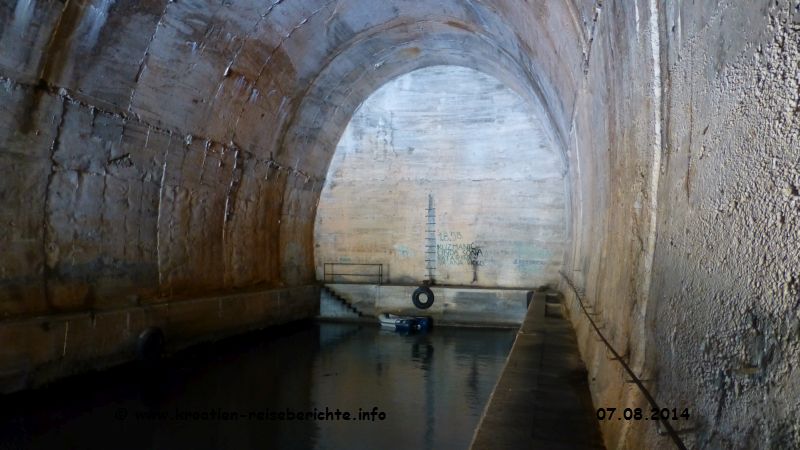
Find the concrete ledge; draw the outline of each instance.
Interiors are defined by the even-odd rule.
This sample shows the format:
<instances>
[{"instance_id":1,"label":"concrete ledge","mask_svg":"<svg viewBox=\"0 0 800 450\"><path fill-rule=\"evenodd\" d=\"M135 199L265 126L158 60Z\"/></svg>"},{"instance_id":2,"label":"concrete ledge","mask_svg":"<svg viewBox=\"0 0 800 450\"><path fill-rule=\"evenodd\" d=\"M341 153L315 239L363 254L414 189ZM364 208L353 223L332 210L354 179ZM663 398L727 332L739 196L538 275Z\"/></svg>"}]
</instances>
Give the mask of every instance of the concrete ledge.
<instances>
[{"instance_id":1,"label":"concrete ledge","mask_svg":"<svg viewBox=\"0 0 800 450\"><path fill-rule=\"evenodd\" d=\"M565 319L548 315L545 302L545 294L537 291L513 345L502 373L485 409L472 441L471 450L544 448L551 449L604 449L588 386L587 373L579 354L574 331Z\"/></svg>"},{"instance_id":2,"label":"concrete ledge","mask_svg":"<svg viewBox=\"0 0 800 450\"><path fill-rule=\"evenodd\" d=\"M384 312L405 315L430 315L436 323L445 324L494 326L519 326L525 318L528 289L492 289L444 286L431 286L435 299L434 304L429 309L421 310L413 305L411 298L414 291L418 286L414 285L325 284L331 289L364 314L376 316Z\"/></svg>"},{"instance_id":3,"label":"concrete ledge","mask_svg":"<svg viewBox=\"0 0 800 450\"><path fill-rule=\"evenodd\" d=\"M94 369L99 369L131 360L135 357L136 338L146 327L157 326L164 330L168 352L172 352L196 343L238 333L316 316L319 310L319 288L315 284L299 287L240 293L167 302L106 311L52 315L0 322L0 385L0 393L7 393L37 386L62 377Z\"/></svg>"}]
</instances>

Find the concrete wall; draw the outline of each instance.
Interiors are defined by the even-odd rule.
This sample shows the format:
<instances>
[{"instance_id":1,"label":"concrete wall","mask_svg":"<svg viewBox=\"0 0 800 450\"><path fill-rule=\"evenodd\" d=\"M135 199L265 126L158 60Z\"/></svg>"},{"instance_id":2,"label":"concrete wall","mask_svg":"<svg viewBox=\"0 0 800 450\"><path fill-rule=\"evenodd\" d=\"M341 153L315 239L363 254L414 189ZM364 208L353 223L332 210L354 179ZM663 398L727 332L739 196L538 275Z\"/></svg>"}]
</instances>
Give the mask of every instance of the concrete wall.
<instances>
[{"instance_id":1,"label":"concrete wall","mask_svg":"<svg viewBox=\"0 0 800 450\"><path fill-rule=\"evenodd\" d=\"M324 277L324 263L338 262L384 264L385 283L417 284L428 277L426 258L436 258L433 274L438 284L453 285L528 287L558 282L564 252L565 216L565 180L560 155L544 131L546 125L525 100L493 78L471 69L453 66L435 66L411 72L384 85L359 107L339 141L320 198L315 225L315 257L318 280ZM434 234L427 233L429 195L433 202ZM334 267L340 274L359 268Z\"/></svg>"},{"instance_id":2,"label":"concrete wall","mask_svg":"<svg viewBox=\"0 0 800 450\"><path fill-rule=\"evenodd\" d=\"M678 430L694 430L681 435L690 448L792 448L800 446L800 413L797 359L800 345L797 279L800 268L798 205L798 100L800 21L797 1L730 1L603 2L595 25L585 81L578 97L570 146L573 185L574 251L565 269L584 291L607 337L643 379L662 407L688 407L692 415L690 422L673 424ZM596 340L572 295L567 299L590 373L595 404L649 407L637 390L622 381L627 377ZM622 421L603 422L604 439L611 447L648 448L672 445L650 424Z\"/></svg>"},{"instance_id":3,"label":"concrete wall","mask_svg":"<svg viewBox=\"0 0 800 450\"><path fill-rule=\"evenodd\" d=\"M800 447L800 402L786 400L800 398L800 282L800 105L800 6L799 2L726 2L716 8L708 6L692 11L684 1L665 10L667 24L675 24L665 43L665 61L669 66L671 94L665 101L665 149L658 203L659 218L652 291L659 294L650 318L652 346L662 350L651 355L658 371L672 374L659 388L678 401L695 403L703 430L697 438L701 446ZM688 386L677 381L682 378L694 379ZM755 409L762 420L750 422Z\"/></svg>"},{"instance_id":4,"label":"concrete wall","mask_svg":"<svg viewBox=\"0 0 800 450\"><path fill-rule=\"evenodd\" d=\"M167 352L172 352L201 341L316 316L319 310L319 290L316 285L296 288L246 292L217 296L200 297L189 300L110 309L102 311L57 314L1 323L0 332L0 394L40 385L57 378L95 368L101 368L127 361L135 357L137 337L146 328L156 326L164 331Z\"/></svg>"},{"instance_id":5,"label":"concrete wall","mask_svg":"<svg viewBox=\"0 0 800 450\"><path fill-rule=\"evenodd\" d=\"M500 290L490 289L448 287L431 287L435 297L433 305L429 309L421 310L414 306L411 299L416 286L400 286L334 283L325 285L364 314L376 317L382 313L417 316L422 315L431 317L435 323L454 325L505 326L519 326L527 313L527 290L507 289Z\"/></svg>"}]
</instances>

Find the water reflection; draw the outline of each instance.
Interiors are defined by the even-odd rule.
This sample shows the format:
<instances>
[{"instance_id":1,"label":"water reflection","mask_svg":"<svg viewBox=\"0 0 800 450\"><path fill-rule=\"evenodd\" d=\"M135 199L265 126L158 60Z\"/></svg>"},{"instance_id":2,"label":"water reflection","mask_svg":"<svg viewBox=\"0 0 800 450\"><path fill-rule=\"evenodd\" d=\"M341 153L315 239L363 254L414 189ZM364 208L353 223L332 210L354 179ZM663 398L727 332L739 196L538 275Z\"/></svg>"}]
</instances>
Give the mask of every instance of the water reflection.
<instances>
[{"instance_id":1,"label":"water reflection","mask_svg":"<svg viewBox=\"0 0 800 450\"><path fill-rule=\"evenodd\" d=\"M134 365L62 382L47 389L2 398L5 409L0 414L0 448L129 448L133 449L226 448L372 449L377 448L467 448L481 413L498 378L514 336L514 330L492 330L437 328L425 335L402 336L373 327L345 324L310 324L252 336L196 348L173 357L154 372L142 372ZM330 411L350 412L357 419L360 413L384 412L385 421L369 414L363 420L317 420L271 421L264 418L284 411L323 412Z\"/></svg>"}]
</instances>

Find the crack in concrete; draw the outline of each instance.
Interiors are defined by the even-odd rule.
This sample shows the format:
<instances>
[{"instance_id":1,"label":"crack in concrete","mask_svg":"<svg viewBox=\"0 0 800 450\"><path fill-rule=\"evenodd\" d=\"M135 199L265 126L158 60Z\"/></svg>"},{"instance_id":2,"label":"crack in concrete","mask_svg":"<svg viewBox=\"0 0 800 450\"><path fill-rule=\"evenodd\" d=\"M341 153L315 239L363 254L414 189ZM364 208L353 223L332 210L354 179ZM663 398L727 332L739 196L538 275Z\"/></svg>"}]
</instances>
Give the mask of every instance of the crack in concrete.
<instances>
[{"instance_id":1,"label":"crack in concrete","mask_svg":"<svg viewBox=\"0 0 800 450\"><path fill-rule=\"evenodd\" d=\"M235 148L234 153L234 162L230 177L230 182L226 192L223 214L223 221L221 229L221 238L223 254L227 248L227 239L229 223L233 215L233 211L235 207L236 197L240 188L243 171L243 166L241 162L241 151ZM232 284L227 270L223 274L223 284ZM224 268L230 265L225 263Z\"/></svg>"},{"instance_id":2,"label":"crack in concrete","mask_svg":"<svg viewBox=\"0 0 800 450\"><path fill-rule=\"evenodd\" d=\"M154 29L153 33L149 39L142 57L139 63L137 72L134 78L134 86L131 90L131 93L129 97L129 103L127 109L128 113L135 114L132 109L138 83L145 69L151 46L166 15L170 4L174 2L174 0L168 0L165 5Z\"/></svg>"},{"instance_id":3,"label":"crack in concrete","mask_svg":"<svg viewBox=\"0 0 800 450\"><path fill-rule=\"evenodd\" d=\"M161 232L162 214L164 203L164 190L167 171L167 161L170 149L172 145L172 135L169 135L169 139L165 148L163 156L163 163L159 189L159 198L156 222L156 234L155 238L156 242L156 260L159 286L164 286L164 271L162 265L163 258L161 244ZM148 139L149 137L149 128L148 130Z\"/></svg>"},{"instance_id":4,"label":"crack in concrete","mask_svg":"<svg viewBox=\"0 0 800 450\"><path fill-rule=\"evenodd\" d=\"M277 6L281 4L285 0L275 0L259 17L248 32L244 36L241 40L241 44L237 48L231 58L222 75L222 79L217 86L217 90L212 99L216 99L223 90L224 85L223 80L228 77L234 72L232 68L238 59L245 45L257 31L263 20L267 18ZM249 97L251 96L255 85L243 76L242 79L253 86L250 93ZM238 124L238 118L236 123Z\"/></svg>"},{"instance_id":5,"label":"crack in concrete","mask_svg":"<svg viewBox=\"0 0 800 450\"><path fill-rule=\"evenodd\" d=\"M586 45L586 49L584 52L584 74L588 74L589 70L589 65L591 58L591 52L595 38L598 20L602 9L602 0L596 0L594 7L594 14L592 18L591 27Z\"/></svg>"},{"instance_id":6,"label":"crack in concrete","mask_svg":"<svg viewBox=\"0 0 800 450\"><path fill-rule=\"evenodd\" d=\"M51 275L50 258L48 248L49 237L51 233L49 225L50 192L55 174L59 165L55 158L55 154L60 144L61 132L65 121L67 100L62 98L61 109L58 123L56 127L55 134L49 150L49 156L51 163L51 169L49 173L45 184L43 208L42 215L43 224L42 243L43 268L42 272L45 302L50 310L54 309L53 301L49 287L49 282Z\"/></svg>"},{"instance_id":7,"label":"crack in concrete","mask_svg":"<svg viewBox=\"0 0 800 450\"><path fill-rule=\"evenodd\" d=\"M251 91L256 88L263 74L273 57L282 46L292 35L312 18L332 4L337 3L337 5L339 0L330 0L318 9L313 11L301 20L284 36L280 40L276 46L272 50L260 68L255 79L249 85L250 92ZM246 103L242 105L234 123L234 130L237 130L240 121L244 113Z\"/></svg>"},{"instance_id":8,"label":"crack in concrete","mask_svg":"<svg viewBox=\"0 0 800 450\"><path fill-rule=\"evenodd\" d=\"M583 54L586 55L587 49L587 37L585 31L580 23L580 13L577 5L575 0L570 0L566 2L572 21L573 28L575 29L580 40L580 44L582 48Z\"/></svg>"},{"instance_id":9,"label":"crack in concrete","mask_svg":"<svg viewBox=\"0 0 800 450\"><path fill-rule=\"evenodd\" d=\"M137 114L133 113L133 118L124 111L116 112L98 107L78 98L74 97L68 89L46 83L31 84L12 79L0 75L0 83L37 90L42 90L46 93L60 98L64 101L76 106L111 117L117 118L126 123L131 120L148 128L148 140L150 132L154 131L167 136L184 136L190 142L195 139L207 141L211 145L219 146L226 151L240 150L261 162L272 161L279 170L283 170L292 175L302 178L308 181L323 180L312 176L302 170L283 165L272 159L264 159L256 158L253 153L243 149L232 141L226 144L209 137L187 133L177 129L171 129L152 124L142 119Z\"/></svg>"}]
</instances>

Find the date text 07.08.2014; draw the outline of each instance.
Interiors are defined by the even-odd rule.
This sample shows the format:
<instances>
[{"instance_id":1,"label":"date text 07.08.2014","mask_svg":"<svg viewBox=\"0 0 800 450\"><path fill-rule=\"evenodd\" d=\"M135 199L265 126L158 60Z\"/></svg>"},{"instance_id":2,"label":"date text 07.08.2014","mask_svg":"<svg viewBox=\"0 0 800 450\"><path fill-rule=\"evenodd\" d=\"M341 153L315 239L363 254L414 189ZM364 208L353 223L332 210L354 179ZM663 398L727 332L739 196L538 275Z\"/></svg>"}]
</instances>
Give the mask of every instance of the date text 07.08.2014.
<instances>
[{"instance_id":1,"label":"date text 07.08.2014","mask_svg":"<svg viewBox=\"0 0 800 450\"><path fill-rule=\"evenodd\" d=\"M598 408L596 414L597 420L632 420L636 421L643 420L688 420L690 417L689 408L650 408L649 413L641 408L626 408L622 409L614 408Z\"/></svg>"}]
</instances>

